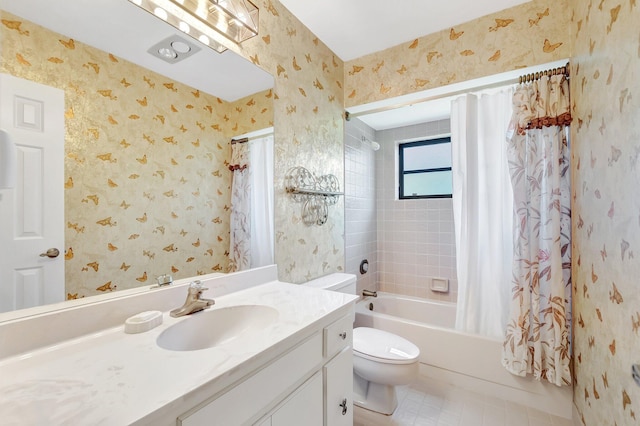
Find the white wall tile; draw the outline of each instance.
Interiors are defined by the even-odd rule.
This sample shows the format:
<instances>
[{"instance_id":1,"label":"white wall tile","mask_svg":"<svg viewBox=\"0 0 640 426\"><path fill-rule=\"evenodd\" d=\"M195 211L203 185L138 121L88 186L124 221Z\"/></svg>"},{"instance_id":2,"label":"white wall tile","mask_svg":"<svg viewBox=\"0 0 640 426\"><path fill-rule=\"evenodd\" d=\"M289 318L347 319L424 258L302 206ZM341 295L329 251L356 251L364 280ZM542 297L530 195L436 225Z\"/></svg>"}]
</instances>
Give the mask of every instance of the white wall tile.
<instances>
[{"instance_id":1,"label":"white wall tile","mask_svg":"<svg viewBox=\"0 0 640 426\"><path fill-rule=\"evenodd\" d=\"M450 289L457 289L457 278L455 274L455 248L452 205L452 199L397 200L396 141L449 133L450 120L444 120L376 132L359 120L354 119L346 123L345 152L345 220L347 271L358 276L358 292L365 285L379 289L441 300L455 301L456 293L442 294L431 292L429 286L431 277L443 277L450 279ZM368 258L370 263L369 274L360 275L358 269L360 260ZM361 142L362 136L380 143L381 149L377 152Z\"/></svg>"}]
</instances>

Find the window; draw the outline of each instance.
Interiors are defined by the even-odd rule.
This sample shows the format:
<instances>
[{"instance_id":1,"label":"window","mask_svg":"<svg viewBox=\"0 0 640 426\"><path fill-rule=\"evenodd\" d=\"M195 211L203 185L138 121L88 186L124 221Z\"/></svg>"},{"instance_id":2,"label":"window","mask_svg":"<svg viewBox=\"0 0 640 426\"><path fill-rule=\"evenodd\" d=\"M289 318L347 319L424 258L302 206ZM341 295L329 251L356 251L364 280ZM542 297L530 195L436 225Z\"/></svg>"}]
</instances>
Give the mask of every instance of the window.
<instances>
[{"instance_id":1,"label":"window","mask_svg":"<svg viewBox=\"0 0 640 426\"><path fill-rule=\"evenodd\" d=\"M451 141L449 137L399 144L399 199L436 198L452 198L452 165Z\"/></svg>"}]
</instances>

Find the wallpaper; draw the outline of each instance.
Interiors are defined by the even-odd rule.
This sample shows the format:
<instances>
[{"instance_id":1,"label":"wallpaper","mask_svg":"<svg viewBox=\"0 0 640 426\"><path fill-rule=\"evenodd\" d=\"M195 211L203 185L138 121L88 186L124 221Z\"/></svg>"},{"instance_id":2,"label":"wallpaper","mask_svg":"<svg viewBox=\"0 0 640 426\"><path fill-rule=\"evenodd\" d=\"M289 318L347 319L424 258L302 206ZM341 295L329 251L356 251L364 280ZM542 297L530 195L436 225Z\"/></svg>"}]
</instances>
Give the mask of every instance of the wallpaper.
<instances>
[{"instance_id":1,"label":"wallpaper","mask_svg":"<svg viewBox=\"0 0 640 426\"><path fill-rule=\"evenodd\" d=\"M570 57L569 20L568 0L535 0L442 31L427 35L400 45L350 61L345 64L345 102L347 107L358 105L511 70Z\"/></svg>"},{"instance_id":2,"label":"wallpaper","mask_svg":"<svg viewBox=\"0 0 640 426\"><path fill-rule=\"evenodd\" d=\"M109 54L51 32L34 24L3 12L2 17L2 72L63 89L65 93L65 258L67 298L74 298L154 283L157 276L168 272L174 279L228 270L230 181L231 175L227 167L230 154L229 137L273 124L273 91L256 94L231 104L156 74Z\"/></svg>"},{"instance_id":3,"label":"wallpaper","mask_svg":"<svg viewBox=\"0 0 640 426\"><path fill-rule=\"evenodd\" d=\"M260 10L260 34L234 49L273 75L275 79L274 107L275 159L275 257L281 281L300 283L333 272L344 271L344 197L340 197L337 204L328 208L328 222L321 226L307 226L301 221L302 205L293 201L284 189L285 176L290 169L297 166L305 167L316 176L332 174L338 178L341 190L344 190L344 140L343 62L276 0L263 0L256 3Z\"/></svg>"},{"instance_id":4,"label":"wallpaper","mask_svg":"<svg viewBox=\"0 0 640 426\"><path fill-rule=\"evenodd\" d=\"M640 171L640 50L640 10L636 1L571 0L574 51L572 61L571 93L574 120L572 124L573 212L573 249L576 254L573 265L574 305L574 402L580 415L576 422L589 426L640 424L640 388L631 379L631 364L640 362L640 285L637 278L640 274L640 198L638 194Z\"/></svg>"},{"instance_id":5,"label":"wallpaper","mask_svg":"<svg viewBox=\"0 0 640 426\"><path fill-rule=\"evenodd\" d=\"M272 74L275 79L275 89L264 95L272 102L266 121L273 122L275 129L275 226L276 232L275 255L279 268L279 278L284 281L301 282L332 272L344 270L344 201L341 196L337 205L330 207L328 222L322 226L305 226L301 220L301 206L293 201L284 190L284 181L287 171L294 166L304 166L316 175L335 174L343 187L343 63L320 41L276 0L265 0L257 2L260 9L260 35L238 46L230 46L238 53ZM222 207L222 212L204 220L210 222L216 247L226 247L228 243L228 231L217 232L228 224L228 212L224 209L228 202L228 181L223 168L203 171L210 174L219 171L215 187L208 188L217 197L210 202ZM212 105L208 126L218 126L215 133L205 132L208 138L200 137L200 149L204 150L205 140L208 152L216 159L218 142L222 147L225 139L217 140L217 136L226 130L224 114L216 98L203 106ZM166 143L163 138L173 136L176 141L179 134L182 148L196 149L192 142L198 141L199 127L185 125L188 131L195 131L194 137L187 139L180 130L156 136L157 146ZM90 72L93 64L111 63L113 58L95 53L89 59L77 61L75 71ZM195 105L189 90L171 91L167 88L162 96L187 96L182 102L166 100L170 107L185 104ZM16 54L16 63L20 64L20 58L25 59L31 66L21 65L23 73L35 65L49 67L56 63L48 62L49 55L42 61L32 61ZM168 243L155 249L155 255L183 255L183 246L175 253ZM27 26L12 23L10 27L2 25L3 32L17 37ZM141 267L133 274L133 266L127 271L134 279L151 276L152 271ZM262 101L256 97L254 120L264 120ZM232 106L228 118L232 119L238 107L244 109L252 102L249 98L243 106L239 100ZM73 233L84 234L73 227L83 230L81 222L69 221L72 226L67 232L71 238ZM206 264L207 271L219 265L224 268L226 257ZM138 76L142 81L141 85L148 85L138 71L116 77L118 85L125 75ZM52 52L67 52L63 43L55 41ZM132 219L143 218L146 211L148 221L151 210L141 208ZM251 122L237 122L238 134L250 126ZM107 281L100 284L103 289L125 284ZM115 84L98 90L112 90L111 95L118 96L113 90L124 90ZM130 264L126 262L117 264L116 271L124 271ZM186 250L189 244L198 244L197 238L191 242L185 235ZM156 90L165 89L163 83L156 82ZM137 95L129 101L135 106L136 99L145 99ZM198 193L190 188L197 182L188 182L189 191ZM117 119L119 123L127 122L128 117ZM103 233L112 226L99 227ZM123 246L110 242L121 251ZM130 77L124 80L130 84L134 79ZM112 221L122 225L112 214ZM90 270L85 272L94 273L93 268L84 264ZM95 194L88 191L80 197ZM174 128L180 129L181 124L175 123ZM121 178L114 184L123 185ZM175 265L177 269L183 269L183 265ZM212 222L219 216L220 223ZM161 191L160 197L167 198ZM144 158L142 153L136 158ZM197 219L189 222L197 224ZM101 242L108 247L109 242ZM107 219L108 215L97 220Z\"/></svg>"}]
</instances>

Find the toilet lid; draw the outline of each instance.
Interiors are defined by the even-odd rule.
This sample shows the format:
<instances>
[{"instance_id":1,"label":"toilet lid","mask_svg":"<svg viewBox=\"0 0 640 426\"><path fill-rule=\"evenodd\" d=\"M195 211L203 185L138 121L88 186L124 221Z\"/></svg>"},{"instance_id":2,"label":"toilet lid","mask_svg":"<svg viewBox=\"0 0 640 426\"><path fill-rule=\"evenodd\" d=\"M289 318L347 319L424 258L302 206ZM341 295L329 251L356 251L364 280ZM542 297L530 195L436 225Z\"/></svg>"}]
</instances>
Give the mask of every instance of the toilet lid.
<instances>
[{"instance_id":1,"label":"toilet lid","mask_svg":"<svg viewBox=\"0 0 640 426\"><path fill-rule=\"evenodd\" d=\"M408 364L417 360L419 356L420 352L419 348L411 342L397 335L385 331L367 327L358 327L353 330L353 343L354 355L377 361L384 363L399 364Z\"/></svg>"}]
</instances>

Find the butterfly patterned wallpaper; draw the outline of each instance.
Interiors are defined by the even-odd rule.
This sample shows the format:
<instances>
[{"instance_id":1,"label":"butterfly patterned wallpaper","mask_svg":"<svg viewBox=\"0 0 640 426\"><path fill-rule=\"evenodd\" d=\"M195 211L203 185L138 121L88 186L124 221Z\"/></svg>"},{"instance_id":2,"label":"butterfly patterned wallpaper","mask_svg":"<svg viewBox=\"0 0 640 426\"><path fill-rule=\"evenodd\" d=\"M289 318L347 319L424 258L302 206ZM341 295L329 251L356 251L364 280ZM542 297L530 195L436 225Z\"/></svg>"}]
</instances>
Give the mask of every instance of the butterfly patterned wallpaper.
<instances>
[{"instance_id":1,"label":"butterfly patterned wallpaper","mask_svg":"<svg viewBox=\"0 0 640 426\"><path fill-rule=\"evenodd\" d=\"M464 81L570 57L569 23L570 18L567 0L534 0L448 29L421 37L407 43L349 61L345 65L345 102L347 107L354 106Z\"/></svg>"},{"instance_id":2,"label":"butterfly patterned wallpaper","mask_svg":"<svg viewBox=\"0 0 640 426\"><path fill-rule=\"evenodd\" d=\"M571 0L573 48L571 90L573 115L572 132L573 230L574 342L574 400L578 413L578 424L593 426L608 425L640 425L640 388L631 379L631 364L640 362L640 204L638 189L640 181L640 10L636 0Z\"/></svg>"},{"instance_id":3,"label":"butterfly patterned wallpaper","mask_svg":"<svg viewBox=\"0 0 640 426\"><path fill-rule=\"evenodd\" d=\"M305 167L316 176L334 174L344 189L344 137L343 62L285 8L276 0L262 0L255 3L260 9L259 20L260 32L258 36L231 48L274 76L275 81L274 98L275 176L275 256L280 280L299 283L333 272L344 271L344 201L342 196L336 205L329 207L327 223L322 226L306 226L301 219L301 205L293 201L284 190L285 176L290 169L297 166Z\"/></svg>"},{"instance_id":4,"label":"butterfly patterned wallpaper","mask_svg":"<svg viewBox=\"0 0 640 426\"><path fill-rule=\"evenodd\" d=\"M178 278L228 270L230 173L227 167L230 156L229 137L273 125L273 91L264 92L230 103L171 80L109 54L82 44L3 11L1 29L3 60L1 70L16 76L63 89L65 93L65 258L67 298L76 298L153 283L158 275L169 273Z\"/></svg>"}]
</instances>

